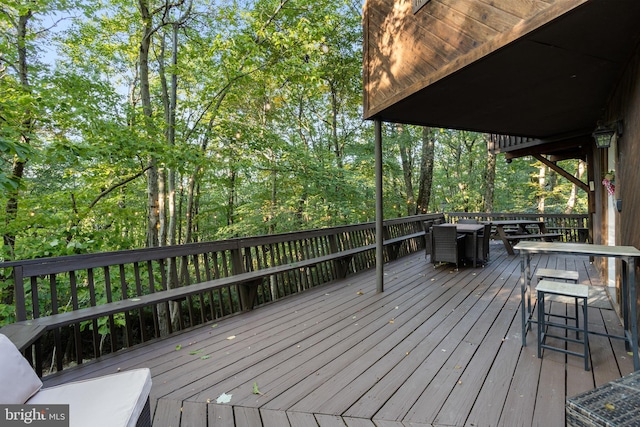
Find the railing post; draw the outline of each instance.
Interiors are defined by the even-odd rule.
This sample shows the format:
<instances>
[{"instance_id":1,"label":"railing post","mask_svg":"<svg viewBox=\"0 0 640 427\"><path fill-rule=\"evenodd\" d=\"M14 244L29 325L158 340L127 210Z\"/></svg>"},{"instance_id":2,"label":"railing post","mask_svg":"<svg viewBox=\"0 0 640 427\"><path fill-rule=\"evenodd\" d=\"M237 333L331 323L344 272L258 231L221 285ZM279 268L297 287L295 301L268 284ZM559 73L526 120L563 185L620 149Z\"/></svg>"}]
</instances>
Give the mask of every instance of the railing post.
<instances>
[{"instance_id":1,"label":"railing post","mask_svg":"<svg viewBox=\"0 0 640 427\"><path fill-rule=\"evenodd\" d=\"M16 321L22 321L27 320L26 313L24 285L23 270L23 266L14 266L13 269L14 289L16 312Z\"/></svg>"},{"instance_id":2,"label":"railing post","mask_svg":"<svg viewBox=\"0 0 640 427\"><path fill-rule=\"evenodd\" d=\"M238 246L238 247L231 249L231 261L232 275L235 275L250 271L251 262L247 259L244 263L244 248ZM237 285L237 289L239 294L241 310L246 311L252 308L253 301L249 301L250 297L247 287L242 285Z\"/></svg>"}]
</instances>

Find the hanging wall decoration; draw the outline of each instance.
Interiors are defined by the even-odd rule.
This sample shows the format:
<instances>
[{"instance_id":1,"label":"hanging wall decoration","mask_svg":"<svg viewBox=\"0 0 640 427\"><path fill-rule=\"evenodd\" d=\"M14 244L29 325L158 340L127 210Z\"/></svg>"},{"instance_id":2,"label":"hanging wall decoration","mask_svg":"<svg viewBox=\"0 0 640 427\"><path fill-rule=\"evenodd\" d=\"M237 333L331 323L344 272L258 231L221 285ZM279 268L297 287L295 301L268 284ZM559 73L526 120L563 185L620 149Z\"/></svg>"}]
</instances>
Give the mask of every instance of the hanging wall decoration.
<instances>
[{"instance_id":1,"label":"hanging wall decoration","mask_svg":"<svg viewBox=\"0 0 640 427\"><path fill-rule=\"evenodd\" d=\"M610 171L604 175L604 179L602 181L603 186L606 188L609 195L614 195L615 193L615 174L613 170Z\"/></svg>"}]
</instances>

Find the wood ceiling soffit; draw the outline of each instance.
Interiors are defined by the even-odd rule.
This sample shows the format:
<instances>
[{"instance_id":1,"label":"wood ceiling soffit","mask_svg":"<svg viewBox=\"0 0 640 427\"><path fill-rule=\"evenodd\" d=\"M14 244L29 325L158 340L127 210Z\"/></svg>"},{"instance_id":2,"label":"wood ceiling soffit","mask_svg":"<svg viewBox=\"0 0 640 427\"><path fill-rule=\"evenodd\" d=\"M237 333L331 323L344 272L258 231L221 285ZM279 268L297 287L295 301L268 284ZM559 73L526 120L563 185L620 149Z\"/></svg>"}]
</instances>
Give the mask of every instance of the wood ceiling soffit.
<instances>
[{"instance_id":1,"label":"wood ceiling soffit","mask_svg":"<svg viewBox=\"0 0 640 427\"><path fill-rule=\"evenodd\" d=\"M575 8L588 0L567 0L557 1L540 11L543 2L515 2L528 4L520 12L539 11L536 15L527 20L518 21L518 17L487 3L477 0L433 0L426 5L413 17L409 1L407 11L384 12L383 6L397 6L399 2L367 1L366 55L365 67L365 118L371 118L386 108L474 62ZM408 27L414 31L430 29L428 20L438 21L439 28L449 28L461 36L459 41L445 40L429 32L420 34L419 43L415 40L417 33L413 33L411 37L406 37ZM427 56L431 60L425 60L424 53L427 48L424 42L427 33L432 41L440 41ZM471 25L453 28L455 21L460 19L460 15L466 15ZM442 13L445 9L455 11L447 22ZM485 41L476 46L474 41L467 43L476 36ZM497 33L486 41L490 29ZM475 29L476 34L466 34ZM409 72L412 78L404 78ZM518 10L519 5L510 5ZM420 18L425 24L416 22ZM403 61L403 57L414 62ZM415 80L416 75L420 76L419 80Z\"/></svg>"}]
</instances>

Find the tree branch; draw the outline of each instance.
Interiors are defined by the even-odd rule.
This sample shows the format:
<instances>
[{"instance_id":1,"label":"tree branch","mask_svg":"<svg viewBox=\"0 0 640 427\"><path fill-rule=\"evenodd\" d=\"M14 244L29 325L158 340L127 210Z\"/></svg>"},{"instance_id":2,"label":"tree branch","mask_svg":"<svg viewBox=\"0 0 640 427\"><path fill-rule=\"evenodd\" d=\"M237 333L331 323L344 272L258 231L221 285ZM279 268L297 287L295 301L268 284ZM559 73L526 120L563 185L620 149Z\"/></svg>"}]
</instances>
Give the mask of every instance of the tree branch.
<instances>
[{"instance_id":1,"label":"tree branch","mask_svg":"<svg viewBox=\"0 0 640 427\"><path fill-rule=\"evenodd\" d=\"M100 200L116 189L126 184L143 175L151 166L146 166L140 171L132 176L114 184L102 192L92 201L88 207L90 209L94 207Z\"/></svg>"}]
</instances>

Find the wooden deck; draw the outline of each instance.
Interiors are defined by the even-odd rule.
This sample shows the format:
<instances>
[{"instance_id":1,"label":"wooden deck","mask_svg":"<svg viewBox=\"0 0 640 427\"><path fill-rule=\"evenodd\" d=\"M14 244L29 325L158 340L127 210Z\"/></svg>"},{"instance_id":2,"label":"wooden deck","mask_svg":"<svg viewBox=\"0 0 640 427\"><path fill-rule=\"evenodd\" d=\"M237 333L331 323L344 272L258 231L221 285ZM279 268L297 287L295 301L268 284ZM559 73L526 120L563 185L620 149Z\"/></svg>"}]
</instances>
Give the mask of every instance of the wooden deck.
<instances>
[{"instance_id":1,"label":"wooden deck","mask_svg":"<svg viewBox=\"0 0 640 427\"><path fill-rule=\"evenodd\" d=\"M451 265L435 268L419 253L385 265L385 293L376 294L375 271L368 271L243 314L129 350L45 378L45 386L137 367L150 367L153 378L151 403L154 427L272 426L315 427L488 426L564 426L564 399L634 371L622 341L590 336L592 371L584 372L582 359L547 350L542 359L536 358L535 331L528 334L527 347L521 347L519 305L519 257L507 256L501 242L491 242L491 261L486 267L452 269ZM535 256L531 266L578 269L581 282L603 288L587 258ZM622 333L618 318L606 299L594 301L589 313L590 329ZM215 403L225 393L232 396L228 404ZM558 310L567 306L556 303Z\"/></svg>"}]
</instances>

